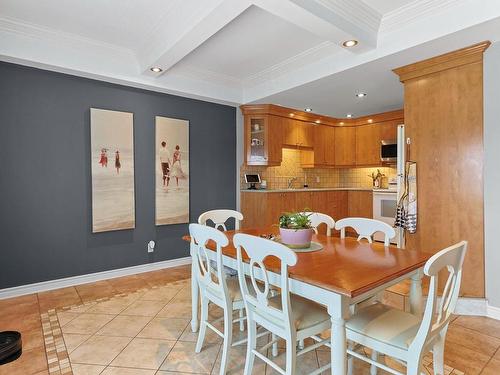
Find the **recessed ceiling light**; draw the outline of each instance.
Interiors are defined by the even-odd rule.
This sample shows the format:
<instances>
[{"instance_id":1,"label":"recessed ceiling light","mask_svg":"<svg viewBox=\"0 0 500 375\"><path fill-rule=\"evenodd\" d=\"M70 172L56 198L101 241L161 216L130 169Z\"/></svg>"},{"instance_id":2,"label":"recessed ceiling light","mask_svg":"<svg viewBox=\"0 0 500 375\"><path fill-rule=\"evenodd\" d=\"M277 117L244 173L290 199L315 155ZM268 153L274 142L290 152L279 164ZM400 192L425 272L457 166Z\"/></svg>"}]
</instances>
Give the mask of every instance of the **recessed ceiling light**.
<instances>
[{"instance_id":1,"label":"recessed ceiling light","mask_svg":"<svg viewBox=\"0 0 500 375\"><path fill-rule=\"evenodd\" d=\"M362 98L367 96L367 94L363 92L360 92L356 94L356 97L361 98Z\"/></svg>"},{"instance_id":2,"label":"recessed ceiling light","mask_svg":"<svg viewBox=\"0 0 500 375\"><path fill-rule=\"evenodd\" d=\"M288 114L292 117L294 117L294 113L292 113Z\"/></svg>"},{"instance_id":3,"label":"recessed ceiling light","mask_svg":"<svg viewBox=\"0 0 500 375\"><path fill-rule=\"evenodd\" d=\"M341 122L338 124L343 125L344 125L344 122Z\"/></svg>"},{"instance_id":4,"label":"recessed ceiling light","mask_svg":"<svg viewBox=\"0 0 500 375\"><path fill-rule=\"evenodd\" d=\"M353 115L351 113L347 113L349 114L346 114L347 119L348 118L352 118Z\"/></svg>"},{"instance_id":5,"label":"recessed ceiling light","mask_svg":"<svg viewBox=\"0 0 500 375\"><path fill-rule=\"evenodd\" d=\"M308 107L309 108L305 108L305 112L312 112L312 109Z\"/></svg>"},{"instance_id":6,"label":"recessed ceiling light","mask_svg":"<svg viewBox=\"0 0 500 375\"><path fill-rule=\"evenodd\" d=\"M322 122L320 120L316 120L315 122L316 124L320 124Z\"/></svg>"},{"instance_id":7,"label":"recessed ceiling light","mask_svg":"<svg viewBox=\"0 0 500 375\"><path fill-rule=\"evenodd\" d=\"M159 67L151 67L150 70L155 73L159 73L163 71L164 70Z\"/></svg>"},{"instance_id":8,"label":"recessed ceiling light","mask_svg":"<svg viewBox=\"0 0 500 375\"><path fill-rule=\"evenodd\" d=\"M347 40L342 43L343 46L348 48L356 46L358 43L358 41L356 40Z\"/></svg>"},{"instance_id":9,"label":"recessed ceiling light","mask_svg":"<svg viewBox=\"0 0 500 375\"><path fill-rule=\"evenodd\" d=\"M373 119L368 119L368 123L373 123Z\"/></svg>"}]
</instances>

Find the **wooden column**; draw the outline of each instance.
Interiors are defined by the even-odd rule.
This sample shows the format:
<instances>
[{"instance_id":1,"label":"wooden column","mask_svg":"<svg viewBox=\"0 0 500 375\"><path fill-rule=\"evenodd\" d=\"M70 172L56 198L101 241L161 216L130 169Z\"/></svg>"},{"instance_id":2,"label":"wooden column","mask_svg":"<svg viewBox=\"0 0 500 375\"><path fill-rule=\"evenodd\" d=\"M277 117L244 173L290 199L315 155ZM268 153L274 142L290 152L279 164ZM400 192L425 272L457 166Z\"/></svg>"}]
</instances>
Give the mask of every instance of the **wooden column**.
<instances>
[{"instance_id":1,"label":"wooden column","mask_svg":"<svg viewBox=\"0 0 500 375\"><path fill-rule=\"evenodd\" d=\"M416 234L407 236L407 248L415 248L434 253L461 240L466 240L470 243L465 261L461 292L462 296L485 297L484 262L483 183L483 53L491 42L484 42L469 47L393 70L404 85L404 101L405 135L411 139L410 158L417 162L418 186L418 229Z\"/></svg>"}]
</instances>

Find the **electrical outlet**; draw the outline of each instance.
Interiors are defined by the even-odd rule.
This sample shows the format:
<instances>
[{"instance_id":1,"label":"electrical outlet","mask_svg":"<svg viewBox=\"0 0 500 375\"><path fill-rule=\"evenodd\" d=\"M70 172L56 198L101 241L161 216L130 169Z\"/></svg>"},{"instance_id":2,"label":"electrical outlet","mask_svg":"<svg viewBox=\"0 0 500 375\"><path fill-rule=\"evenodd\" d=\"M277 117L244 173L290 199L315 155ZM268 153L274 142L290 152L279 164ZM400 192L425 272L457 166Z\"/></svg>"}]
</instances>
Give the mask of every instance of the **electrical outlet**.
<instances>
[{"instance_id":1,"label":"electrical outlet","mask_svg":"<svg viewBox=\"0 0 500 375\"><path fill-rule=\"evenodd\" d=\"M151 242L150 240L147 246L147 250L149 254L150 253L154 252L155 243L152 239Z\"/></svg>"}]
</instances>

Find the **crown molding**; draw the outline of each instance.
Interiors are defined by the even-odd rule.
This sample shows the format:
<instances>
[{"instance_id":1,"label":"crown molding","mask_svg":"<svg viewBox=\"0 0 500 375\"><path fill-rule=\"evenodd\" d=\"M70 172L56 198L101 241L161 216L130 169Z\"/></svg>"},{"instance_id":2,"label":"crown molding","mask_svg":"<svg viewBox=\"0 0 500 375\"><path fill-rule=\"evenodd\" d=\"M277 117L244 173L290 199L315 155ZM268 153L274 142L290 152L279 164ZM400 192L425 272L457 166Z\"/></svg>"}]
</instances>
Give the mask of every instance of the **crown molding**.
<instances>
[{"instance_id":1,"label":"crown molding","mask_svg":"<svg viewBox=\"0 0 500 375\"><path fill-rule=\"evenodd\" d=\"M365 29L376 34L378 32L382 18L382 15L378 13L375 9L373 9L362 2L357 0L346 1L342 0L313 0L317 3L349 20L354 23L359 24Z\"/></svg>"},{"instance_id":2,"label":"crown molding","mask_svg":"<svg viewBox=\"0 0 500 375\"><path fill-rule=\"evenodd\" d=\"M311 57L329 49L336 45L329 41L326 41L301 52L263 70L244 78L242 81L245 86L253 86L265 81L290 72L293 70L293 66L296 65L300 67L310 62Z\"/></svg>"},{"instance_id":3,"label":"crown molding","mask_svg":"<svg viewBox=\"0 0 500 375\"><path fill-rule=\"evenodd\" d=\"M485 41L480 43L428 59L392 70L400 77L401 82L435 73L449 69L473 63L482 62L484 51L490 46L491 42Z\"/></svg>"},{"instance_id":4,"label":"crown molding","mask_svg":"<svg viewBox=\"0 0 500 375\"><path fill-rule=\"evenodd\" d=\"M428 16L441 12L465 2L467 0L418 0L407 4L383 15L382 18L379 30L379 34L386 33L390 33L419 20L423 19Z\"/></svg>"},{"instance_id":5,"label":"crown molding","mask_svg":"<svg viewBox=\"0 0 500 375\"><path fill-rule=\"evenodd\" d=\"M75 34L49 28L10 17L0 16L0 34L1 32L19 35L43 42L48 40L58 43L65 43L69 42L75 45L83 45L100 48L108 51L114 55L126 55L135 60L135 52L127 48L85 37Z\"/></svg>"}]
</instances>

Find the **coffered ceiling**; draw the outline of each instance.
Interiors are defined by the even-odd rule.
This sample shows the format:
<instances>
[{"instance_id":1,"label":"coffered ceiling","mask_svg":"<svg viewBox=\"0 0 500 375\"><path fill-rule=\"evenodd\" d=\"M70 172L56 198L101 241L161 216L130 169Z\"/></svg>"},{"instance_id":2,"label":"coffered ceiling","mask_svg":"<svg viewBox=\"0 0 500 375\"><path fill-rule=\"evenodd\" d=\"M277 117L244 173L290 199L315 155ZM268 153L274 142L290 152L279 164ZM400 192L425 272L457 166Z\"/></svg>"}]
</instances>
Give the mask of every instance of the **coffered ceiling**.
<instances>
[{"instance_id":1,"label":"coffered ceiling","mask_svg":"<svg viewBox=\"0 0 500 375\"><path fill-rule=\"evenodd\" d=\"M400 64L408 63L485 39L497 41L500 37L500 6L498 0L175 0L117 0L95 1L71 0L0 0L0 60L8 61L113 82L234 105L253 102L271 102L299 108L309 106L319 113L341 117L348 111L360 115L401 107L403 90L390 70ZM353 99L356 91L369 91L367 97L361 101ZM342 46L343 41L355 39L359 45L348 49ZM152 73L151 67L161 67L162 73Z\"/></svg>"}]
</instances>

